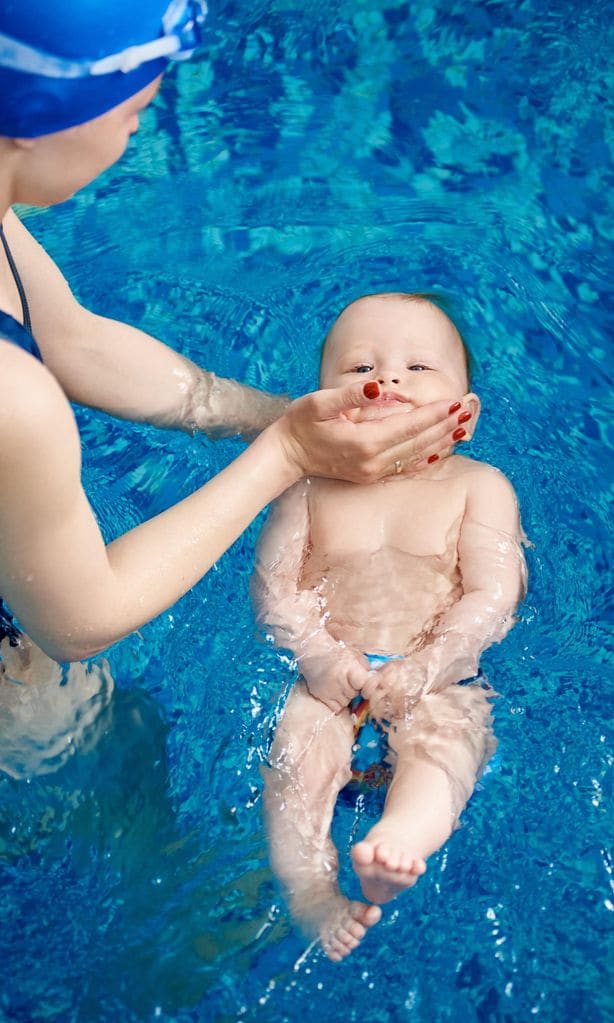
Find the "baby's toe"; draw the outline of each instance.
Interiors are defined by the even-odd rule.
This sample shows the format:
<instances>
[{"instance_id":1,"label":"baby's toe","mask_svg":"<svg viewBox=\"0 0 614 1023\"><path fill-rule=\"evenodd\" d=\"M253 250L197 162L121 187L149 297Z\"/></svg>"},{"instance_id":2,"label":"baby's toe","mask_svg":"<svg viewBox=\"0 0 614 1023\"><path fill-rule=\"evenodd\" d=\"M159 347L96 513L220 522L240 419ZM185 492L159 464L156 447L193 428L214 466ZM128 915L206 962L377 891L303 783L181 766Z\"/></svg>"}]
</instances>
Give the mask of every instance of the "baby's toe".
<instances>
[{"instance_id":1,"label":"baby's toe","mask_svg":"<svg viewBox=\"0 0 614 1023\"><path fill-rule=\"evenodd\" d=\"M379 854L378 859L381 864L391 871L396 871L399 869L401 860L401 854L399 850L384 844L378 847Z\"/></svg>"},{"instance_id":2,"label":"baby's toe","mask_svg":"<svg viewBox=\"0 0 614 1023\"><path fill-rule=\"evenodd\" d=\"M351 950L357 946L358 940L351 934L349 930L345 928L341 928L337 933L336 938L338 943L343 947Z\"/></svg>"},{"instance_id":3,"label":"baby's toe","mask_svg":"<svg viewBox=\"0 0 614 1023\"><path fill-rule=\"evenodd\" d=\"M357 921L353 920L347 925L347 929L352 936L359 941L365 936L366 930L364 926Z\"/></svg>"},{"instance_id":4,"label":"baby's toe","mask_svg":"<svg viewBox=\"0 0 614 1023\"><path fill-rule=\"evenodd\" d=\"M415 872L414 866L417 861L415 861L411 854L403 852L400 857L399 868L402 872L409 873Z\"/></svg>"}]
</instances>

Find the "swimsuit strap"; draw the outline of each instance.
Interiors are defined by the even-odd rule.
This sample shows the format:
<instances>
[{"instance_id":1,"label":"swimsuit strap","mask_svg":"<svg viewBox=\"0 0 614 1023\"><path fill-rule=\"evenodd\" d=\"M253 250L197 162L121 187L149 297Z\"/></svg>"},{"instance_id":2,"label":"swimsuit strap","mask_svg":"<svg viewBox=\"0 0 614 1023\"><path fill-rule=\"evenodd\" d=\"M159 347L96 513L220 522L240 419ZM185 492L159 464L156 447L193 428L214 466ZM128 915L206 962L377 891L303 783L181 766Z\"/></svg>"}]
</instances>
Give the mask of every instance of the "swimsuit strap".
<instances>
[{"instance_id":1,"label":"swimsuit strap","mask_svg":"<svg viewBox=\"0 0 614 1023\"><path fill-rule=\"evenodd\" d=\"M10 269L18 291L22 307L23 327L7 314L0 312L0 327L3 327L2 333L4 337L42 361L41 355L37 345L31 333L31 318L25 289L4 232L3 226L0 221L0 240L4 249ZM11 647L18 644L20 633L13 620L12 616L0 596L0 642L8 636Z\"/></svg>"},{"instance_id":2,"label":"swimsuit strap","mask_svg":"<svg viewBox=\"0 0 614 1023\"><path fill-rule=\"evenodd\" d=\"M32 329L30 313L24 286L19 273L7 241L2 224L0 222L0 238L18 291L22 308L23 322L24 327L30 334Z\"/></svg>"},{"instance_id":3,"label":"swimsuit strap","mask_svg":"<svg viewBox=\"0 0 614 1023\"><path fill-rule=\"evenodd\" d=\"M0 596L0 642L8 636L10 645L14 646L18 645L20 632L15 623L12 616Z\"/></svg>"}]
</instances>

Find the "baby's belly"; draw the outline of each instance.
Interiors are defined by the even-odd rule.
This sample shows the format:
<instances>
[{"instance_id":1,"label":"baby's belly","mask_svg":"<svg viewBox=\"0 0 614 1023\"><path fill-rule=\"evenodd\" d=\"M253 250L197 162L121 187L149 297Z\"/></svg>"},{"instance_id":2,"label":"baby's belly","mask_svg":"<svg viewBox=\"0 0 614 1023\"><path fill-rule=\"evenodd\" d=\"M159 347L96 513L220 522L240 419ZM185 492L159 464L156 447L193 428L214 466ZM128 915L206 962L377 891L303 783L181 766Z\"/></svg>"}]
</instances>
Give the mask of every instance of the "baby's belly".
<instances>
[{"instance_id":1,"label":"baby's belly","mask_svg":"<svg viewBox=\"0 0 614 1023\"><path fill-rule=\"evenodd\" d=\"M341 640L353 649L373 653L409 653L427 641L438 619L462 594L458 572L446 556L417 556L392 548L384 548L367 556L364 562L357 558L345 558L331 564L309 563L302 585L316 590L320 595L329 633L336 639Z\"/></svg>"}]
</instances>

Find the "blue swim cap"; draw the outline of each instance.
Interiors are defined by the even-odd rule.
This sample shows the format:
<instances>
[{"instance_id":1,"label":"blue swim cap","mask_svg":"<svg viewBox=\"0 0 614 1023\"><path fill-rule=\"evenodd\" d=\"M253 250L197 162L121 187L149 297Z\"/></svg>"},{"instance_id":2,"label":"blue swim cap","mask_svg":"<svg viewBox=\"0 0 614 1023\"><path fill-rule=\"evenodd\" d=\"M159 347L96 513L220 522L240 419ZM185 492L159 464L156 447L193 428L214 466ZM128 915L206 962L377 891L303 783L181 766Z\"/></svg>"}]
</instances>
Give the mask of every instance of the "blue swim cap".
<instances>
[{"instance_id":1,"label":"blue swim cap","mask_svg":"<svg viewBox=\"0 0 614 1023\"><path fill-rule=\"evenodd\" d=\"M133 0L0 0L0 136L31 138L69 128L99 116L141 90L165 70L169 60L189 57L201 40L203 24L207 9L203 0Z\"/></svg>"}]
</instances>

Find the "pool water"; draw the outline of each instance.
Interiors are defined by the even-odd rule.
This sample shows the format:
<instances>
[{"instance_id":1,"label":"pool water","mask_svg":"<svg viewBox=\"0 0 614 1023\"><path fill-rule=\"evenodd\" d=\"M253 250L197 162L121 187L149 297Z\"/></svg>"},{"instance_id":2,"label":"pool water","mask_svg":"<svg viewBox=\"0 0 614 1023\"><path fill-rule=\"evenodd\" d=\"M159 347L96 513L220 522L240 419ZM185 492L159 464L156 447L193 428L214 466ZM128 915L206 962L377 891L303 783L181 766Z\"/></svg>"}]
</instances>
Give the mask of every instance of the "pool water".
<instances>
[{"instance_id":1,"label":"pool water","mask_svg":"<svg viewBox=\"0 0 614 1023\"><path fill-rule=\"evenodd\" d=\"M10 1021L285 1021L455 1023L606 1022L614 1009L607 967L614 906L607 842L609 741L607 580L609 567L611 457L612 207L611 13L604 2L438 2L277 0L218 6L210 21L210 52L173 71L122 162L62 208L26 212L27 224L58 262L80 300L97 311L139 325L209 368L257 386L297 394L314 387L320 338L337 311L356 295L375 290L440 290L447 295L476 360L474 386L485 406L471 453L500 467L514 481L532 548L529 552L530 590L513 633L483 657L483 668L501 696L495 707L500 764L478 789L457 831L411 893L385 909L383 920L346 963L331 964L295 931L266 862L261 774L281 698L295 676L287 657L257 641L248 593L258 521L186 598L107 654L118 689L113 722L95 745L51 776L3 786L1 816L14 821L0 867L0 1018ZM168 506L217 472L239 449L238 441L211 442L122 423L81 409L85 484L107 539ZM335 824L345 890L358 894L347 864L349 844L366 831L380 809L380 793L341 799Z\"/></svg>"}]
</instances>

